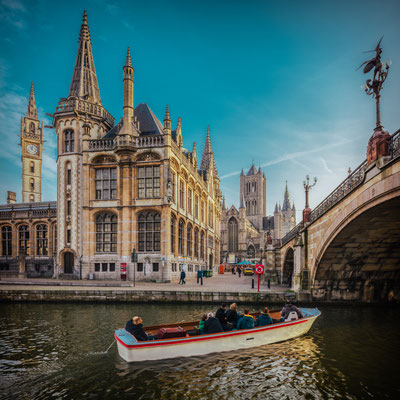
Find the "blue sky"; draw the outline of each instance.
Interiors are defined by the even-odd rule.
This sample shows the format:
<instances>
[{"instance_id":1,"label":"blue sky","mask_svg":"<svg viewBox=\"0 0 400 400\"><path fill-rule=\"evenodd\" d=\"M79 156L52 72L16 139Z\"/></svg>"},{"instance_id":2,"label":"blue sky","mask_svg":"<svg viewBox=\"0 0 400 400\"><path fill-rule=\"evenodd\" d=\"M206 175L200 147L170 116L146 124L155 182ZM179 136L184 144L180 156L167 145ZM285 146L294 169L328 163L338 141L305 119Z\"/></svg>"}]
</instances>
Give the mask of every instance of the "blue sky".
<instances>
[{"instance_id":1,"label":"blue sky","mask_svg":"<svg viewBox=\"0 0 400 400\"><path fill-rule=\"evenodd\" d=\"M122 115L122 71L127 47L131 46L135 71L135 103L147 102L161 121L168 102L174 126L178 117L182 117L184 147L190 149L196 140L200 156L209 124L222 189L228 204L239 204L239 175L242 168L247 171L252 162L263 169L267 178L267 214L272 213L276 201L282 201L286 179L300 217L304 203L303 180L307 174L318 177L318 183L312 191L310 202L313 208L346 176L348 168L356 168L364 159L368 140L375 125L374 101L360 89L366 78L357 68L370 54L361 53L374 47L383 34L383 59L392 59L392 66L382 93L382 122L391 133L400 128L399 110L400 98L400 25L397 20L400 12L400 1L311 1L234 1L114 1L110 0L46 1L0 0L0 138L3 150L0 156L0 202L5 203L7 190L17 191L19 201L21 194L21 167L18 140L20 117L25 113L30 82L34 82L40 117L49 123L45 114L54 112L58 100L68 95L77 48L77 44L83 9L87 10L95 63L103 105L118 120ZM56 144L54 131L47 128L43 169L43 200L56 200Z\"/></svg>"}]
</instances>

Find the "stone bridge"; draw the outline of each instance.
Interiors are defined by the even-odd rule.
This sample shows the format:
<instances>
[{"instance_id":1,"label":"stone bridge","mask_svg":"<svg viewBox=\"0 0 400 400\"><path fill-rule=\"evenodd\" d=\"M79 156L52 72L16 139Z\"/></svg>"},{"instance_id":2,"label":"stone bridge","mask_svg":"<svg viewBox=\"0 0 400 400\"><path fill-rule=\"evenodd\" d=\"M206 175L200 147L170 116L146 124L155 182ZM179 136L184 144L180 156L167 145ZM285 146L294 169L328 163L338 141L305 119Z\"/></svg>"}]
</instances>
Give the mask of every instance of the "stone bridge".
<instances>
[{"instance_id":1,"label":"stone bridge","mask_svg":"<svg viewBox=\"0 0 400 400\"><path fill-rule=\"evenodd\" d=\"M299 224L283 238L277 267L281 269L282 283L299 293L310 293L313 300L323 301L400 302L400 129L388 139L389 144L385 155L373 160L366 160L352 173L321 203Z\"/></svg>"}]
</instances>

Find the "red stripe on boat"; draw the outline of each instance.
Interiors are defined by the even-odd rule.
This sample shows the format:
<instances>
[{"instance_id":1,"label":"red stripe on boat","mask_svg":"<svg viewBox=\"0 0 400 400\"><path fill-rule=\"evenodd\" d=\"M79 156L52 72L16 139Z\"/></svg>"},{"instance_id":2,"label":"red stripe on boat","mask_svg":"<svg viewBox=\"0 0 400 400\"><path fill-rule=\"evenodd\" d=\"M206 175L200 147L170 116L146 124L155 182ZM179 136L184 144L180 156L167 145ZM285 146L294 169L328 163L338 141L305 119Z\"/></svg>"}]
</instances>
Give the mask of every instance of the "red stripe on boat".
<instances>
[{"instance_id":1,"label":"red stripe on boat","mask_svg":"<svg viewBox=\"0 0 400 400\"><path fill-rule=\"evenodd\" d=\"M260 332L275 329L277 329L298 324L303 323L309 320L309 318L305 319L297 320L295 322L287 323L283 325L281 324L274 326L270 326L262 329L256 328L249 330L230 331L223 333L207 334L189 338L183 338L171 341L162 342L158 341L145 341L139 344L135 345L128 345L125 343L114 333L114 335L117 341L127 348L140 348L145 347L166 346L170 345L183 344L198 341L220 339L232 336L248 334L254 332Z\"/></svg>"}]
</instances>

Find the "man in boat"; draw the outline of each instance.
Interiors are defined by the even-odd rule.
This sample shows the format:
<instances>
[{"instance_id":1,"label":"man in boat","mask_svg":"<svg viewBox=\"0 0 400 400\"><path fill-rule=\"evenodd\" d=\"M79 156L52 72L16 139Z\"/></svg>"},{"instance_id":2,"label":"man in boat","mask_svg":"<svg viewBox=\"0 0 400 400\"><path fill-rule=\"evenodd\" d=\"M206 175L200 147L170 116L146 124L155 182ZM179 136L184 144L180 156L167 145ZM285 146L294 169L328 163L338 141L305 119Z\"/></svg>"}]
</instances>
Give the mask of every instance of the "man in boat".
<instances>
[{"instance_id":1,"label":"man in boat","mask_svg":"<svg viewBox=\"0 0 400 400\"><path fill-rule=\"evenodd\" d=\"M226 313L227 308L226 304L222 304L220 308L217 311L215 315L215 317L219 320L224 331L227 331L231 329L228 325L227 316L227 311Z\"/></svg>"},{"instance_id":2,"label":"man in boat","mask_svg":"<svg viewBox=\"0 0 400 400\"><path fill-rule=\"evenodd\" d=\"M285 306L282 308L281 313L281 321L283 321L288 317L289 313L293 311L297 313L298 318L303 318L303 316L300 310L293 304L292 303L290 298L288 298L287 297Z\"/></svg>"},{"instance_id":3,"label":"man in boat","mask_svg":"<svg viewBox=\"0 0 400 400\"><path fill-rule=\"evenodd\" d=\"M250 329L254 328L255 325L254 318L253 316L249 314L249 309L245 309L244 311L244 315L240 318L237 324L237 329Z\"/></svg>"},{"instance_id":4,"label":"man in boat","mask_svg":"<svg viewBox=\"0 0 400 400\"><path fill-rule=\"evenodd\" d=\"M237 305L236 303L232 303L230 306L230 308L227 312L227 322L231 323L234 330L235 328L236 330L237 323L239 319L239 315L237 311Z\"/></svg>"},{"instance_id":5,"label":"man in boat","mask_svg":"<svg viewBox=\"0 0 400 400\"><path fill-rule=\"evenodd\" d=\"M269 310L268 307L265 307L264 312L262 312L258 318L257 318L255 326L258 327L268 325L273 323L273 321L269 314Z\"/></svg>"},{"instance_id":6,"label":"man in boat","mask_svg":"<svg viewBox=\"0 0 400 400\"><path fill-rule=\"evenodd\" d=\"M143 328L143 322L142 318L138 316L134 316L132 319L127 322L125 329L130 333L139 341L145 341L149 340L149 338Z\"/></svg>"},{"instance_id":7,"label":"man in boat","mask_svg":"<svg viewBox=\"0 0 400 400\"><path fill-rule=\"evenodd\" d=\"M205 321L204 328L204 333L206 334L224 332L220 322L217 318L215 318L213 313L211 311L207 316L207 320Z\"/></svg>"}]
</instances>

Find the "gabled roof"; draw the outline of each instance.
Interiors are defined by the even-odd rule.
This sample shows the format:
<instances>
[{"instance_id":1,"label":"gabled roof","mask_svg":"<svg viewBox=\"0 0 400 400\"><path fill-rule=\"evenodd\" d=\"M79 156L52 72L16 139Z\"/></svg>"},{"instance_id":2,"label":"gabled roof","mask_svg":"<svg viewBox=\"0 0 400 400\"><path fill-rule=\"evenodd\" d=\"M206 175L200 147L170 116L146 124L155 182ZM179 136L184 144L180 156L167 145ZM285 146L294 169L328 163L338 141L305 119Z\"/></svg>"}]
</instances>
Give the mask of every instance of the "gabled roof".
<instances>
[{"instance_id":1,"label":"gabled roof","mask_svg":"<svg viewBox=\"0 0 400 400\"><path fill-rule=\"evenodd\" d=\"M142 103L137 105L134 110L134 114L139 122L139 129L141 135L159 135L163 134L163 126L154 114L146 103Z\"/></svg>"},{"instance_id":2,"label":"gabled roof","mask_svg":"<svg viewBox=\"0 0 400 400\"><path fill-rule=\"evenodd\" d=\"M246 175L247 176L255 175L257 174L257 170L254 165L253 163L252 166Z\"/></svg>"},{"instance_id":3,"label":"gabled roof","mask_svg":"<svg viewBox=\"0 0 400 400\"><path fill-rule=\"evenodd\" d=\"M228 214L233 215L238 215L239 213L235 206L233 204L228 211Z\"/></svg>"},{"instance_id":4,"label":"gabled roof","mask_svg":"<svg viewBox=\"0 0 400 400\"><path fill-rule=\"evenodd\" d=\"M121 121L108 131L104 137L102 138L106 139L110 139L113 138L118 134L121 129L123 124L122 123L122 119Z\"/></svg>"}]
</instances>

